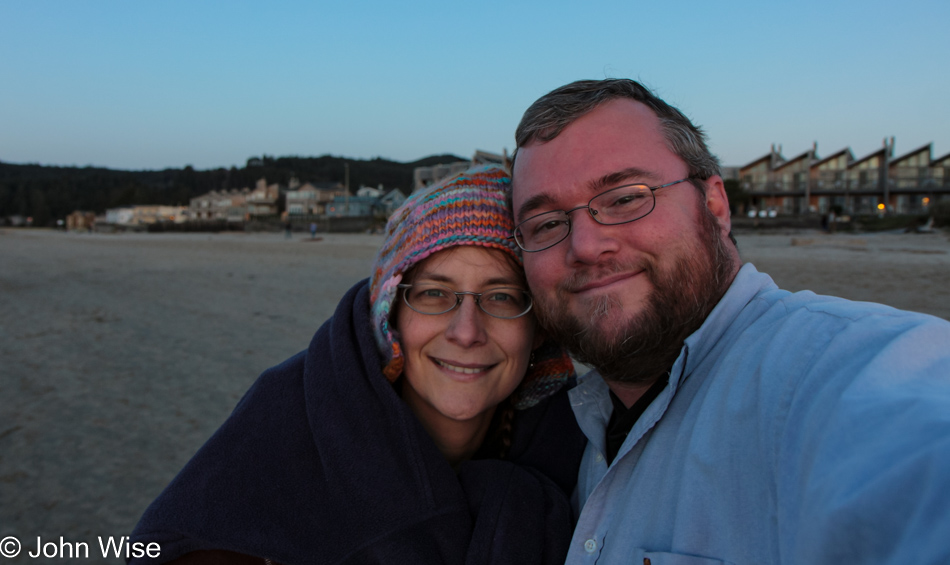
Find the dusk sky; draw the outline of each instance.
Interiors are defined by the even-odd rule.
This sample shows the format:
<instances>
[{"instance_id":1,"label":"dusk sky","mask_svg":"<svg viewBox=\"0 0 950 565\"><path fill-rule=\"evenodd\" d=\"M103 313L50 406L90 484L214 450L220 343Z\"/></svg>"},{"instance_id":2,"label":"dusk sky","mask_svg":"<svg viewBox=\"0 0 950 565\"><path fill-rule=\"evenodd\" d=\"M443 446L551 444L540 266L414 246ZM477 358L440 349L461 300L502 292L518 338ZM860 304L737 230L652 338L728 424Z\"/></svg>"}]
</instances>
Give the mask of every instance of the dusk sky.
<instances>
[{"instance_id":1,"label":"dusk sky","mask_svg":"<svg viewBox=\"0 0 950 565\"><path fill-rule=\"evenodd\" d=\"M950 51L950 3L945 0L752 2L561 2L388 2L356 0L344 2L84 1L0 0L0 162L140 169L241 167L249 156L324 155L409 161L446 152L469 158L476 149L498 152L514 148L513 132L526 106L551 89L576 79L622 77L640 80L703 127L723 165L740 166L768 152L771 143L782 144L785 157L796 156L817 141L820 157L850 146L857 158L879 148L885 136L895 136L898 155L932 141L934 158L950 152L950 75L945 68Z\"/></svg>"}]
</instances>

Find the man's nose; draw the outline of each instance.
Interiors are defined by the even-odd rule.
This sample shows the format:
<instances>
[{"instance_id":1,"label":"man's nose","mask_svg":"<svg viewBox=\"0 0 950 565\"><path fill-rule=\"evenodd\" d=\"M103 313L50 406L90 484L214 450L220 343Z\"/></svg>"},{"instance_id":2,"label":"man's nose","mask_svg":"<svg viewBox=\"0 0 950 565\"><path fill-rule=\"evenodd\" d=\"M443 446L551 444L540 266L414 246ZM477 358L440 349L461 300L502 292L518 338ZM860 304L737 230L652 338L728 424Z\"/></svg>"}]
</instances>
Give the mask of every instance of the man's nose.
<instances>
[{"instance_id":1,"label":"man's nose","mask_svg":"<svg viewBox=\"0 0 950 565\"><path fill-rule=\"evenodd\" d=\"M572 225L571 232L566 241L568 245L567 260L571 263L595 264L601 260L605 254L616 253L619 249L619 244L613 233L617 226L606 226L595 221L588 209L582 209L574 212L571 216Z\"/></svg>"},{"instance_id":2,"label":"man's nose","mask_svg":"<svg viewBox=\"0 0 950 565\"><path fill-rule=\"evenodd\" d=\"M446 338L451 342L463 347L470 347L487 342L484 314L476 303L476 297L469 295L463 295L461 303L456 309L451 312L451 319L445 331Z\"/></svg>"}]
</instances>

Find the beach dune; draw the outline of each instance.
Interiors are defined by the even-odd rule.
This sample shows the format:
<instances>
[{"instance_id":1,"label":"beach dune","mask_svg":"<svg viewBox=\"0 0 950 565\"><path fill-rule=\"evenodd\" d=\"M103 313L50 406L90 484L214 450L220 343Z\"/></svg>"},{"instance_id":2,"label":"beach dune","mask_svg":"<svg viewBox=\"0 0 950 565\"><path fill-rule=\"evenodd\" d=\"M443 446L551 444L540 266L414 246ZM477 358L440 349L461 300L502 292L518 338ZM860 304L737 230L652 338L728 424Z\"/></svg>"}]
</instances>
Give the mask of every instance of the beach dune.
<instances>
[{"instance_id":1,"label":"beach dune","mask_svg":"<svg viewBox=\"0 0 950 565\"><path fill-rule=\"evenodd\" d=\"M25 543L38 537L94 544L98 536L127 536L148 504L221 423L261 371L306 348L316 328L333 313L338 300L352 284L368 275L382 236L329 234L316 241L296 234L289 240L282 234L96 234L0 229L0 384L4 398L0 405L0 537L16 536ZM764 235L738 233L740 253L784 288L875 301L950 319L950 242L945 234L849 234L793 233ZM8 562L27 563L24 554Z\"/></svg>"}]
</instances>

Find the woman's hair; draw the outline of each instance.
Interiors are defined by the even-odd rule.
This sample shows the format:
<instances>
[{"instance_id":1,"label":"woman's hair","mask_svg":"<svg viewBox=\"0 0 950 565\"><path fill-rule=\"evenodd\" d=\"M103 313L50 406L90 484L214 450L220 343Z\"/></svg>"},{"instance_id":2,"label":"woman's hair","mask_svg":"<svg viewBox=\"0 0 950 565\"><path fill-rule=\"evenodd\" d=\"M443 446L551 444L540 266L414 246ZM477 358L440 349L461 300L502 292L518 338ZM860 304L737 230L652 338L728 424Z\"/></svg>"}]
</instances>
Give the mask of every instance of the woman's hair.
<instances>
[{"instance_id":1,"label":"woman's hair","mask_svg":"<svg viewBox=\"0 0 950 565\"><path fill-rule=\"evenodd\" d=\"M394 383L403 372L404 358L392 314L399 285L418 262L440 251L466 245L499 250L511 263L516 272L523 274L520 250L511 236L514 226L508 201L511 181L508 172L495 166L477 166L439 183L417 190L393 214L387 223L384 242L376 259L370 285L371 314L374 334L382 360L383 375ZM529 407L563 387L574 375L573 362L559 346L546 342L534 352L535 363L512 397L512 404L517 410Z\"/></svg>"}]
</instances>

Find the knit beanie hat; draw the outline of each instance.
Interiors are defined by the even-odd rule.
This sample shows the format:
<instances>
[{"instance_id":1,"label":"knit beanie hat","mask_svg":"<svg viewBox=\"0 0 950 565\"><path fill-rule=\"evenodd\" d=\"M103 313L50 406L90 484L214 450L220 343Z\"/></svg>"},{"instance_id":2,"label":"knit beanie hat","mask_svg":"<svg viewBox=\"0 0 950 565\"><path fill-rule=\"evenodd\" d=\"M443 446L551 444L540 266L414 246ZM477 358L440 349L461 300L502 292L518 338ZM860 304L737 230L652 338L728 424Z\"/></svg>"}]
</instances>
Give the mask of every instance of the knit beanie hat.
<instances>
[{"instance_id":1,"label":"knit beanie hat","mask_svg":"<svg viewBox=\"0 0 950 565\"><path fill-rule=\"evenodd\" d=\"M376 259L370 289L371 311L374 335L384 361L383 374L393 383L403 372L404 358L396 331L390 324L391 311L403 276L415 265L434 253L457 246L478 246L496 249L508 254L521 264L520 249L510 236L514 228L512 215L508 205L510 190L510 176L503 169L490 165L475 166L461 174L414 192L391 216L386 227L386 238ZM534 351L531 366L524 380L511 398L516 409L528 408L563 387L574 374L573 362L560 347L547 341Z\"/></svg>"}]
</instances>

